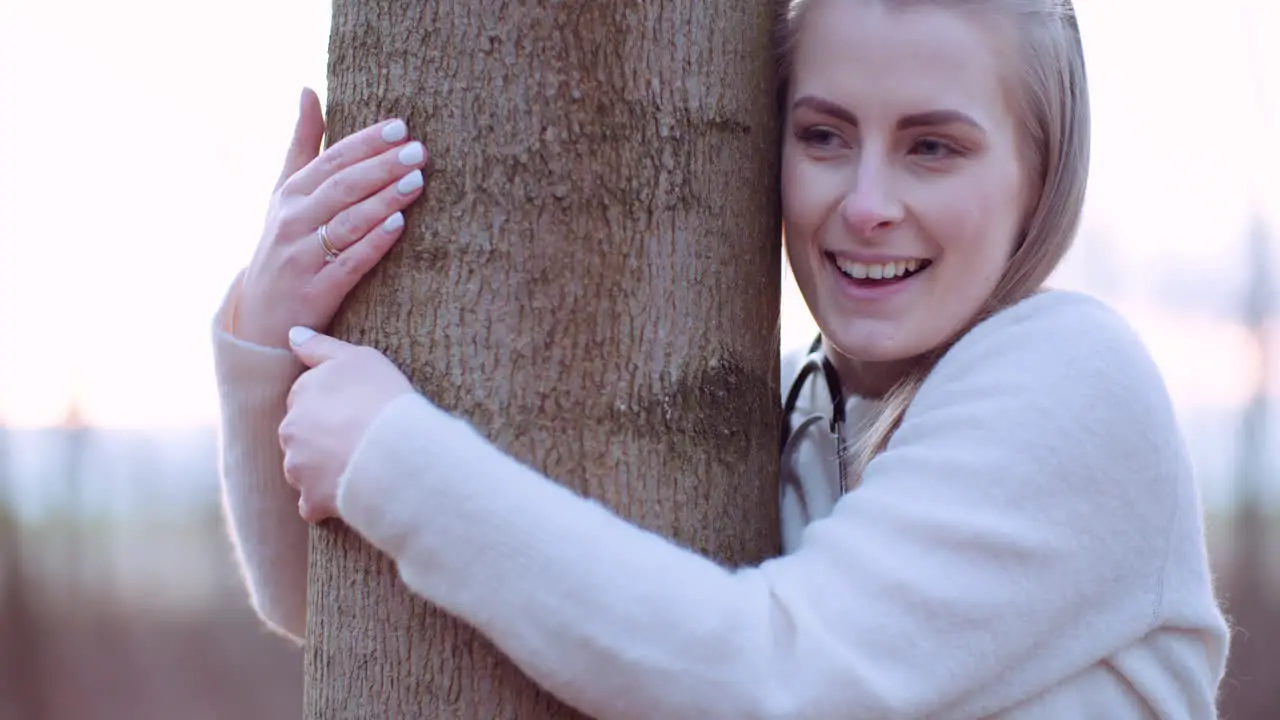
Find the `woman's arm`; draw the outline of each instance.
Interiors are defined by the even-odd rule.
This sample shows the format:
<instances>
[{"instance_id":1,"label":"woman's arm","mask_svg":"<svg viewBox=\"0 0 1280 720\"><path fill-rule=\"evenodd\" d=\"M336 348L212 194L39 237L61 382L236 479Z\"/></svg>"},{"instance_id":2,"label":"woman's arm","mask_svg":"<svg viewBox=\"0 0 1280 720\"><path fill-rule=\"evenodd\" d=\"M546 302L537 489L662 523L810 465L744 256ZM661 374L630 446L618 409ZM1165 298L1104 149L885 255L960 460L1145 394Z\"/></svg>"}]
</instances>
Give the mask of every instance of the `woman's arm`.
<instances>
[{"instance_id":1,"label":"woman's arm","mask_svg":"<svg viewBox=\"0 0 1280 720\"><path fill-rule=\"evenodd\" d=\"M284 481L278 428L285 413L288 390L303 368L290 351L251 344L231 334L240 280L238 276L216 317L213 330L214 361L221 407L220 436L220 471L224 508L238 561L245 578L253 606L269 627L299 643L305 634L308 549L308 526L298 515L298 494Z\"/></svg>"},{"instance_id":2,"label":"woman's arm","mask_svg":"<svg viewBox=\"0 0 1280 720\"><path fill-rule=\"evenodd\" d=\"M278 432L290 387L303 369L286 348L287 333L293 325L325 328L350 290L383 257L401 235L404 225L402 210L421 196L425 147L409 139L406 124L398 118L379 122L336 140L321 153L320 146L326 130L318 96L304 88L294 134L270 202L262 236L249 265L237 276L216 318L213 333L216 374L221 405L220 466L225 507L236 551L256 610L271 627L299 641L305 630L308 529L297 513L298 496L285 482Z\"/></svg>"},{"instance_id":3,"label":"woman's arm","mask_svg":"<svg viewBox=\"0 0 1280 720\"><path fill-rule=\"evenodd\" d=\"M468 425L413 394L392 402L369 430L340 484L339 509L346 522L395 559L408 587L480 629L541 686L597 717L977 717L1017 704L1143 637L1159 620L1164 565L1174 522L1193 520L1181 502L1191 478L1163 385L1140 344L1122 322L1091 301L1051 294L1028 301L977 328L937 367L887 451L870 466L862 486L840 501L831 517L810 525L797 552L754 568L726 569L626 522L499 452Z\"/></svg>"}]
</instances>

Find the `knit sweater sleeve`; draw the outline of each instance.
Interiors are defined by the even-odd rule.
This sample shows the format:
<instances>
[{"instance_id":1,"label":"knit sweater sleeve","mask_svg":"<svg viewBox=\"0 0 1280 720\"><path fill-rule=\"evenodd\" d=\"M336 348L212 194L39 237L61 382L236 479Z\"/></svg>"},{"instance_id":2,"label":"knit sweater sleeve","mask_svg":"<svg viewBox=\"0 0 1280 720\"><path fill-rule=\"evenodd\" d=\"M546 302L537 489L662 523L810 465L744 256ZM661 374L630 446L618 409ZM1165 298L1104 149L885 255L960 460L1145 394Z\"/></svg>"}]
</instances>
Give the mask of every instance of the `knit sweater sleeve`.
<instances>
[{"instance_id":1,"label":"knit sweater sleeve","mask_svg":"<svg viewBox=\"0 0 1280 720\"><path fill-rule=\"evenodd\" d=\"M407 587L478 628L540 685L587 713L600 718L806 717L821 718L979 717L1032 697L1145 635L1158 620L1168 543L1190 473L1164 386L1140 342L1117 315L1083 296L1053 294L1031 299L983 323L952 349L925 384L888 449L868 468L862 485L838 502L831 516L810 525L797 551L755 567L726 568L631 524L500 452L467 424L411 393L390 404L369 430L341 482L338 506L350 525L393 558Z\"/></svg>"},{"instance_id":2,"label":"knit sweater sleeve","mask_svg":"<svg viewBox=\"0 0 1280 720\"><path fill-rule=\"evenodd\" d=\"M308 548L308 526L298 514L298 494L283 479L283 457L277 430L284 417L289 390L303 369L289 350L259 346L236 338L230 330L241 277L237 277L215 317L213 331L214 363L220 401L219 459L223 506L236 554L254 609L272 630L298 643L305 634Z\"/></svg>"}]
</instances>

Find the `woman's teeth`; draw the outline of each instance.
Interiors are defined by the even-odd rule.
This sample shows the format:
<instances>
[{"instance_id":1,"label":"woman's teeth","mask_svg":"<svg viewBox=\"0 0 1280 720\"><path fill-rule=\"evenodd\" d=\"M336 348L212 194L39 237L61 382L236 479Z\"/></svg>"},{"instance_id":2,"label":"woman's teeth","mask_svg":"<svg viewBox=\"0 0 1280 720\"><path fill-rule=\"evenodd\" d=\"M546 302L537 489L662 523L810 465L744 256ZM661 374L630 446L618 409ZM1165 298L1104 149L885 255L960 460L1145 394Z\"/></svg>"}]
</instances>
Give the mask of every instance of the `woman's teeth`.
<instances>
[{"instance_id":1,"label":"woman's teeth","mask_svg":"<svg viewBox=\"0 0 1280 720\"><path fill-rule=\"evenodd\" d=\"M900 278L908 276L920 269L922 265L926 265L928 261L917 259L905 260L886 263L876 263L872 264L851 261L840 257L834 257L835 265L846 275L854 279L871 279L875 280Z\"/></svg>"}]
</instances>

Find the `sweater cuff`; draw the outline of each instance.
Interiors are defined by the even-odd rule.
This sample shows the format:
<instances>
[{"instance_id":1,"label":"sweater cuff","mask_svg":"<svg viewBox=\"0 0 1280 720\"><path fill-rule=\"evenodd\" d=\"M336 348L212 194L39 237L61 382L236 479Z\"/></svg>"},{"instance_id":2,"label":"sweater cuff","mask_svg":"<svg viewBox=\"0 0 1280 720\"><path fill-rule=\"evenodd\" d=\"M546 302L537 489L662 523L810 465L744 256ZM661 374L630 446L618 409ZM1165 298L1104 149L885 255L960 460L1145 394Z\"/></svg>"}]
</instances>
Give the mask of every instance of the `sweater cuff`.
<instances>
[{"instance_id":1,"label":"sweater cuff","mask_svg":"<svg viewBox=\"0 0 1280 720\"><path fill-rule=\"evenodd\" d=\"M278 431L292 384L304 368L290 351L248 343L232 335L230 321L235 311L242 277L237 275L216 315L211 329L216 380L221 404L220 431L220 465L224 505L237 555L255 608L267 623L284 634L300 638L305 631L308 528L297 513L297 493L283 480L283 460Z\"/></svg>"},{"instance_id":2,"label":"sweater cuff","mask_svg":"<svg viewBox=\"0 0 1280 720\"><path fill-rule=\"evenodd\" d=\"M233 334L232 323L235 316L244 270L235 277L214 318L212 330L216 379L221 396L247 402L256 407L278 403L286 396L293 383L305 368L290 350L264 346L242 340Z\"/></svg>"},{"instance_id":3,"label":"sweater cuff","mask_svg":"<svg viewBox=\"0 0 1280 720\"><path fill-rule=\"evenodd\" d=\"M366 431L338 482L336 504L342 519L367 540L393 558L400 558L418 530L434 515L431 485L443 482L466 482L465 478L450 479L448 470L432 461L431 448L443 444L451 448L449 455L456 458L459 450L483 441L468 424L438 408L418 392L403 394L386 405Z\"/></svg>"},{"instance_id":4,"label":"sweater cuff","mask_svg":"<svg viewBox=\"0 0 1280 720\"><path fill-rule=\"evenodd\" d=\"M337 507L342 518L355 531L398 563L402 579L420 595L453 611L477 607L473 597L486 595L505 569L542 567L553 557L573 549L564 547L565 536L590 536L612 516L565 487L551 481L497 448L465 421L442 410L418 393L407 393L390 402L370 426L338 482ZM490 578L473 573L477 564L492 568ZM550 516L558 519L553 533L546 525ZM530 516L534 509L548 517Z\"/></svg>"}]
</instances>

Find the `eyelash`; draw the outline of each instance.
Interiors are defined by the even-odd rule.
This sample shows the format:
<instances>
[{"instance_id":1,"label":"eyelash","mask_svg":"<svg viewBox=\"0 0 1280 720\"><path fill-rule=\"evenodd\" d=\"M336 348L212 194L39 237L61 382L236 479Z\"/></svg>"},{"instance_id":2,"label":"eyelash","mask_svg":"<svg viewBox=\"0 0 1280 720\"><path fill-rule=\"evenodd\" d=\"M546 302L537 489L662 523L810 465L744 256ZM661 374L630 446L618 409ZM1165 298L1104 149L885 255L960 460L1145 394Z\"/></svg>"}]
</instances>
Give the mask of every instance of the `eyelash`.
<instances>
[{"instance_id":1,"label":"eyelash","mask_svg":"<svg viewBox=\"0 0 1280 720\"><path fill-rule=\"evenodd\" d=\"M796 138L804 144L820 148L829 147L832 141L840 138L839 134L827 126L812 126L799 129L795 133ZM955 144L938 138L925 136L917 139L911 145L912 152L919 149L922 144L931 144L937 147L935 153L919 153L929 158L938 159L960 156L964 154L963 150Z\"/></svg>"},{"instance_id":2,"label":"eyelash","mask_svg":"<svg viewBox=\"0 0 1280 720\"><path fill-rule=\"evenodd\" d=\"M795 133L798 140L805 144L823 147L828 146L830 141L841 137L833 130L824 126L814 126L800 129Z\"/></svg>"},{"instance_id":3,"label":"eyelash","mask_svg":"<svg viewBox=\"0 0 1280 720\"><path fill-rule=\"evenodd\" d=\"M913 150L919 148L922 144L929 143L936 145L939 152L935 154L924 153L927 157L938 158L947 158L962 155L962 151L954 144L934 137L923 137L916 140L912 146Z\"/></svg>"}]
</instances>

